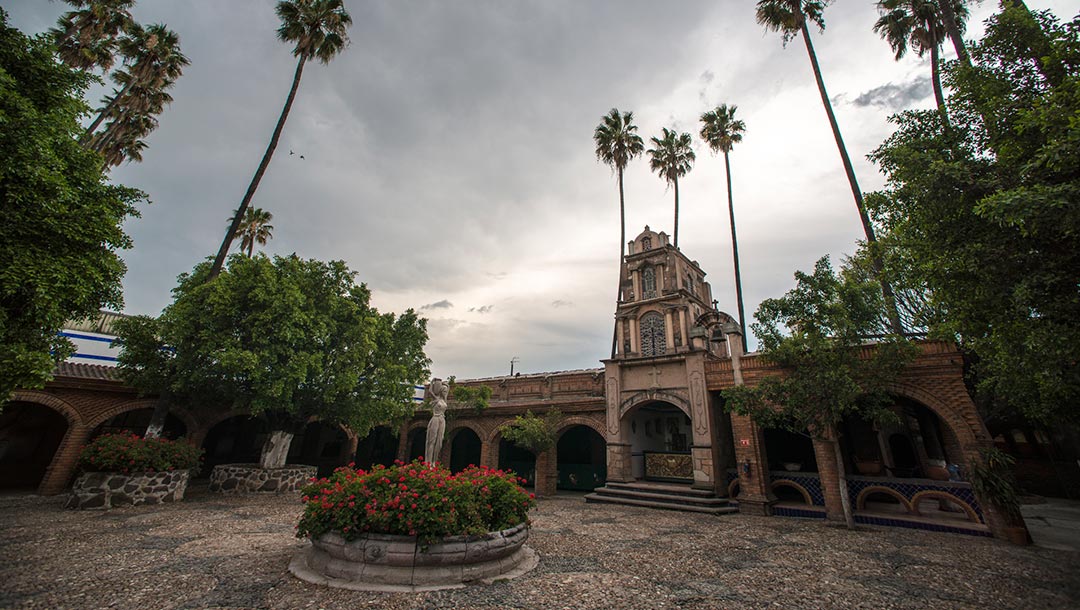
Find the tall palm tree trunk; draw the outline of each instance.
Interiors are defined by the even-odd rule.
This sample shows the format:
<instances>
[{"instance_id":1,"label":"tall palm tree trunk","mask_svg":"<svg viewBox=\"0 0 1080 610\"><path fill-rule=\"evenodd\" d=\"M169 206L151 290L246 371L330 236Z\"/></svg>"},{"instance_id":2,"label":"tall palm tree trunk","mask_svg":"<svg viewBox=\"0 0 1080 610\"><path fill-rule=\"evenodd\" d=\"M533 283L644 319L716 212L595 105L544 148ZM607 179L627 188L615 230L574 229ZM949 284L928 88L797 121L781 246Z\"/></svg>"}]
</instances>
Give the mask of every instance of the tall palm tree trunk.
<instances>
[{"instance_id":1,"label":"tall palm tree trunk","mask_svg":"<svg viewBox=\"0 0 1080 610\"><path fill-rule=\"evenodd\" d=\"M936 102L944 127L947 132L950 128L948 115L940 77L940 58L939 45L937 39L932 39L931 53L932 83Z\"/></svg>"},{"instance_id":2,"label":"tall palm tree trunk","mask_svg":"<svg viewBox=\"0 0 1080 610\"><path fill-rule=\"evenodd\" d=\"M85 143L94 133L110 112L114 109L130 88L134 79L128 81L117 95L116 94L113 98L88 127L80 138L80 143Z\"/></svg>"},{"instance_id":3,"label":"tall palm tree trunk","mask_svg":"<svg viewBox=\"0 0 1080 610\"><path fill-rule=\"evenodd\" d=\"M678 248L679 224L679 193L678 180L677 177L673 180L674 192L674 245L677 250Z\"/></svg>"},{"instance_id":4,"label":"tall palm tree trunk","mask_svg":"<svg viewBox=\"0 0 1080 610\"><path fill-rule=\"evenodd\" d=\"M741 276L737 240L737 236L733 203L731 176L729 158L729 154L724 152L725 167L727 182L727 191L731 234L733 249L734 266L737 297L737 302L740 325L743 336L744 346L747 340L747 336L741 280Z\"/></svg>"},{"instance_id":5,"label":"tall palm tree trunk","mask_svg":"<svg viewBox=\"0 0 1080 610\"><path fill-rule=\"evenodd\" d=\"M214 279L221 271L226 257L247 209L275 151L296 95L306 60L306 56L300 55L290 91L267 148L255 174L234 217L230 227L220 247L212 267L207 281Z\"/></svg>"},{"instance_id":6,"label":"tall palm tree trunk","mask_svg":"<svg viewBox=\"0 0 1080 610\"><path fill-rule=\"evenodd\" d=\"M819 92L830 123L831 127L854 198L868 244L872 247L877 242L873 227L865 208L863 198L833 110L825 86L818 61L809 34L804 18L801 24L801 33L808 53ZM887 308L890 325L895 333L902 335L904 331L896 304L895 296L888 282L883 279L883 264L879 254L873 253L873 265L881 285Z\"/></svg>"},{"instance_id":7,"label":"tall palm tree trunk","mask_svg":"<svg viewBox=\"0 0 1080 610\"><path fill-rule=\"evenodd\" d=\"M949 0L937 0L937 4L943 21L946 27L948 35L952 42L958 59L965 65L970 66L971 62L956 19L953 7Z\"/></svg>"},{"instance_id":8,"label":"tall palm tree trunk","mask_svg":"<svg viewBox=\"0 0 1080 610\"><path fill-rule=\"evenodd\" d=\"M620 204L620 224L621 228L620 235L619 276L619 282L617 290L616 307L621 300L621 289L625 278L624 273L624 268L625 246L626 242L625 235L625 212L623 178L623 170L620 166L617 170ZM611 358L615 358L617 349L618 319L616 318L613 329L613 334L611 352Z\"/></svg>"}]
</instances>

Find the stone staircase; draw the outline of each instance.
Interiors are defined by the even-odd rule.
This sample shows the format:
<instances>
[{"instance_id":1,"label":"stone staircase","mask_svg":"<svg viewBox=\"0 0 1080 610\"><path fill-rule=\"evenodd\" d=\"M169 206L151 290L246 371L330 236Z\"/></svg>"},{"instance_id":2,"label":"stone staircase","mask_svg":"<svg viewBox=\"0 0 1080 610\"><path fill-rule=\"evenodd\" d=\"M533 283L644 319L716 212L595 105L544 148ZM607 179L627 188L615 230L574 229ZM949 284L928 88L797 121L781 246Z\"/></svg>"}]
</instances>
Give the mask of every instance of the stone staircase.
<instances>
[{"instance_id":1,"label":"stone staircase","mask_svg":"<svg viewBox=\"0 0 1080 610\"><path fill-rule=\"evenodd\" d=\"M694 512L718 515L738 512L738 508L727 498L719 498L712 491L693 489L688 485L668 484L643 481L624 483L609 481L606 485L585 496L585 501L589 503L606 503L689 512Z\"/></svg>"}]
</instances>

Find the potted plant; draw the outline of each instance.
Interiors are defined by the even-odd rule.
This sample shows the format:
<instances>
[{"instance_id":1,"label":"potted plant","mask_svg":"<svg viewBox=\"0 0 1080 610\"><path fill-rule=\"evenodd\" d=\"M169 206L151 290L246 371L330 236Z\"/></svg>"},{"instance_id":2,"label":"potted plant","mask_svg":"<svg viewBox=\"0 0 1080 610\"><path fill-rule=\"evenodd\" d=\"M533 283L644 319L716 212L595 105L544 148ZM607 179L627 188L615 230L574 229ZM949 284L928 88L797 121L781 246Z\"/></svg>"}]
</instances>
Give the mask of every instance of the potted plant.
<instances>
[{"instance_id":1,"label":"potted plant","mask_svg":"<svg viewBox=\"0 0 1080 610\"><path fill-rule=\"evenodd\" d=\"M199 465L202 450L188 443L160 438L143 438L131 433L101 435L83 449L77 467L81 474L75 482L67 506L71 508L87 509L96 508L107 509L119 504L151 504L182 500L191 470Z\"/></svg>"},{"instance_id":2,"label":"potted plant","mask_svg":"<svg viewBox=\"0 0 1080 610\"><path fill-rule=\"evenodd\" d=\"M297 526L297 536L310 538L312 545L294 558L289 570L308 582L355 589L406 590L459 587L466 583L518 576L536 566L536 555L523 544L528 538L528 511L535 506L535 497L519 486L521 480L511 473L475 466L454 475L444 467L419 460L407 464L399 462L390 467L376 466L370 471L340 468L330 477L314 481L303 488L304 511Z\"/></svg>"}]
</instances>

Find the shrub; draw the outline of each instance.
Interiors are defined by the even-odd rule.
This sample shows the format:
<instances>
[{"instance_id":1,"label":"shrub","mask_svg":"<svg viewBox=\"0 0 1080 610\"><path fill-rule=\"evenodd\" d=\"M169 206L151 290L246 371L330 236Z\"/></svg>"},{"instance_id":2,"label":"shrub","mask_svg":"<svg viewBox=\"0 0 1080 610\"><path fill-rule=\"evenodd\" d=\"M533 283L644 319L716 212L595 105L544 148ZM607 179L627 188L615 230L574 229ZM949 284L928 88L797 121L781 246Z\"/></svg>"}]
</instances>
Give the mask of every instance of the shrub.
<instances>
[{"instance_id":1,"label":"shrub","mask_svg":"<svg viewBox=\"0 0 1080 610\"><path fill-rule=\"evenodd\" d=\"M79 458L78 469L84 472L116 472L124 474L140 472L154 472L196 468L199 464L203 450L182 441L172 441L162 438L145 439L130 433L118 433L99 436L84 448Z\"/></svg>"},{"instance_id":2,"label":"shrub","mask_svg":"<svg viewBox=\"0 0 1080 610\"><path fill-rule=\"evenodd\" d=\"M502 426L502 434L505 439L520 447L537 454L544 452L555 446L557 439L556 430L562 414L554 408L542 417L538 417L528 410L524 416L518 416L511 422Z\"/></svg>"},{"instance_id":3,"label":"shrub","mask_svg":"<svg viewBox=\"0 0 1080 610\"><path fill-rule=\"evenodd\" d=\"M477 534L505 529L527 522L527 512L535 506L535 498L518 484L524 481L511 472L473 466L455 475L444 467L418 459L410 463L397 462L392 467L376 466L370 471L354 470L351 466L337 469L329 478L314 480L303 489L304 510L297 527L297 537L315 537L332 531L350 541L366 533L391 534L416 536L423 545L447 536Z\"/></svg>"}]
</instances>

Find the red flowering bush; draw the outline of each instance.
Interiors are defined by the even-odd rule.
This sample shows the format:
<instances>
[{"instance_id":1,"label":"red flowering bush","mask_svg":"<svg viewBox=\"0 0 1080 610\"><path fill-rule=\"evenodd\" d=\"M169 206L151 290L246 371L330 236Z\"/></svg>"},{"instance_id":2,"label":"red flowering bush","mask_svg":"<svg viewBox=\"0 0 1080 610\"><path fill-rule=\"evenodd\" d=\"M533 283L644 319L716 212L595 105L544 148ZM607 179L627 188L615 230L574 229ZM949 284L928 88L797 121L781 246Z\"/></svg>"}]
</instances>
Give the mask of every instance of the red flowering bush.
<instances>
[{"instance_id":1,"label":"red flowering bush","mask_svg":"<svg viewBox=\"0 0 1080 610\"><path fill-rule=\"evenodd\" d=\"M398 462L392 467L376 466L370 471L355 470L351 467L338 468L331 477L314 480L302 490L305 507L297 528L297 537L314 537L333 531L350 541L366 533L394 534L417 536L421 543L428 544L446 536L477 534L505 529L527 522L527 512L535 506L535 496L525 491L518 483L525 481L511 472L473 466L454 475L448 469L419 459L409 463Z\"/></svg>"},{"instance_id":2,"label":"red flowering bush","mask_svg":"<svg viewBox=\"0 0 1080 610\"><path fill-rule=\"evenodd\" d=\"M203 450L187 443L160 438L145 439L130 433L102 434L82 450L77 467L84 472L116 472L124 474L140 472L154 472L193 468L198 466Z\"/></svg>"}]
</instances>

